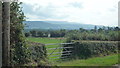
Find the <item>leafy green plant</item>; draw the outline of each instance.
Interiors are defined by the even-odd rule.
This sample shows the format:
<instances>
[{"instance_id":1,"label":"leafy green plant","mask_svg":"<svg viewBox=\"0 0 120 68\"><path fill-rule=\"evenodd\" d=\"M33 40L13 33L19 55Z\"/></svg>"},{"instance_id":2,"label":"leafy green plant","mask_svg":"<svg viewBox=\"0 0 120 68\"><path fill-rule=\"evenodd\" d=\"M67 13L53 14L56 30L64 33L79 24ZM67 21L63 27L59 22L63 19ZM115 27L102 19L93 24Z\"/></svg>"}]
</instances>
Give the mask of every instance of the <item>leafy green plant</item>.
<instances>
[{"instance_id":1,"label":"leafy green plant","mask_svg":"<svg viewBox=\"0 0 120 68\"><path fill-rule=\"evenodd\" d=\"M12 2L10 5L10 29L11 27L10 32L10 40L11 38L10 42L11 44L10 43L11 47L11 65L16 65L20 66L28 62L29 61L28 58L27 45L26 47L27 44L25 42L25 38L23 32L24 26L22 22L26 20L24 19L25 17L23 12L22 11L22 10L20 6L22 3L20 2L21 3L16 2Z\"/></svg>"},{"instance_id":2,"label":"leafy green plant","mask_svg":"<svg viewBox=\"0 0 120 68\"><path fill-rule=\"evenodd\" d=\"M116 53L118 53L118 42L112 41L81 41L83 40L79 41L81 40L76 41L78 40L74 41L75 43L71 45L72 44L66 45L63 46L66 47L73 47L73 49L67 49L68 51L72 51L71 56L70 54L71 58L73 58L86 59L86 58L100 56L104 56Z\"/></svg>"}]
</instances>

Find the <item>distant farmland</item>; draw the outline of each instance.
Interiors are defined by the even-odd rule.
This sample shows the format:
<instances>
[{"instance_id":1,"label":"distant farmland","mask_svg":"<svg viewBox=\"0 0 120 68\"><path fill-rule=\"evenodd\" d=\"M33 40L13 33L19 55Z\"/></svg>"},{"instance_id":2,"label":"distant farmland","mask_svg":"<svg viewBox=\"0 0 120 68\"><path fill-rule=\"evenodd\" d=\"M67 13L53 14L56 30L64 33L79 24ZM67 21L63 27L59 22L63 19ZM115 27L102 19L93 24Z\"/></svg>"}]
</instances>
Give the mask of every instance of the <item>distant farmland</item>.
<instances>
[{"instance_id":1,"label":"distant farmland","mask_svg":"<svg viewBox=\"0 0 120 68\"><path fill-rule=\"evenodd\" d=\"M47 44L52 43L61 43L65 41L65 39L63 38L27 38L28 41L41 43Z\"/></svg>"}]
</instances>

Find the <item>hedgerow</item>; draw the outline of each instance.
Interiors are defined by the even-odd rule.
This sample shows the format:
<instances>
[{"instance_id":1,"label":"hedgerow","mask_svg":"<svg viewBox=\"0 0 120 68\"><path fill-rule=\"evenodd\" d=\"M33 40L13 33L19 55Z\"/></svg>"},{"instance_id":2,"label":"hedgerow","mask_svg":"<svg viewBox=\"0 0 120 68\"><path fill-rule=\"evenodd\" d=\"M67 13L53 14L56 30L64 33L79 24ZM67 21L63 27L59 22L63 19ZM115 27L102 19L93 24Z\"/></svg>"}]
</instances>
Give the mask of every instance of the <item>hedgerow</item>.
<instances>
[{"instance_id":1,"label":"hedgerow","mask_svg":"<svg viewBox=\"0 0 120 68\"><path fill-rule=\"evenodd\" d=\"M118 41L73 41L76 43L68 45L64 45L64 47L73 47L73 49L67 49L68 51L72 51L71 56L70 54L71 58L72 58L87 59L85 58L100 56L104 56L116 53L118 53Z\"/></svg>"}]
</instances>

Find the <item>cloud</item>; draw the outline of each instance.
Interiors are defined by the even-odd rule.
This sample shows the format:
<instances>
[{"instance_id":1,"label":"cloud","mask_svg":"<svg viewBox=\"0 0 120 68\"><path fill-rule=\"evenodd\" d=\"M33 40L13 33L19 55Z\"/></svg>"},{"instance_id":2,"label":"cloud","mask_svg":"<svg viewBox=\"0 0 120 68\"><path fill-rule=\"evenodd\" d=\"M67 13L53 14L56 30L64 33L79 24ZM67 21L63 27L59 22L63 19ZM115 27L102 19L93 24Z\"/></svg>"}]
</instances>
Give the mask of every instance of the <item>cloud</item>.
<instances>
[{"instance_id":1,"label":"cloud","mask_svg":"<svg viewBox=\"0 0 120 68\"><path fill-rule=\"evenodd\" d=\"M117 26L118 24L118 1L120 0L28 0L30 1L26 0L20 0L24 3L23 6L24 8L23 9L26 15L29 19L26 20L60 20L74 22L88 24L102 25L109 26Z\"/></svg>"}]
</instances>

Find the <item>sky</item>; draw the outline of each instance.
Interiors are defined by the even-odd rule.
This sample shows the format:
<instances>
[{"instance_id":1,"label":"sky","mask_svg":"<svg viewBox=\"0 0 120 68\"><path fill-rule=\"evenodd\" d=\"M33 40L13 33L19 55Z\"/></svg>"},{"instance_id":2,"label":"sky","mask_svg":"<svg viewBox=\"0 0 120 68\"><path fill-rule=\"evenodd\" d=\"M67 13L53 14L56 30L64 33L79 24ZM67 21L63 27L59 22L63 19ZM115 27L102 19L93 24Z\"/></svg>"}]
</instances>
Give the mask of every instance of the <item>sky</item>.
<instances>
[{"instance_id":1,"label":"sky","mask_svg":"<svg viewBox=\"0 0 120 68\"><path fill-rule=\"evenodd\" d=\"M77 23L88 24L100 25L109 26L118 26L118 3L120 0L21 0L19 1L23 2L22 6L27 20L30 21L65 21Z\"/></svg>"}]
</instances>

